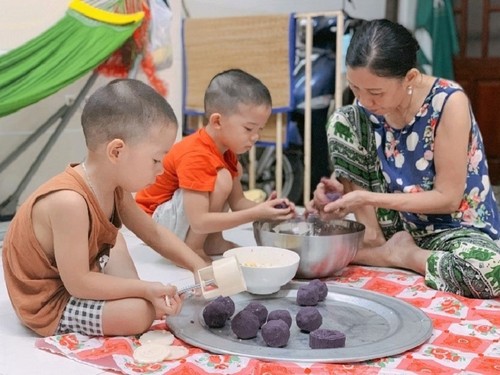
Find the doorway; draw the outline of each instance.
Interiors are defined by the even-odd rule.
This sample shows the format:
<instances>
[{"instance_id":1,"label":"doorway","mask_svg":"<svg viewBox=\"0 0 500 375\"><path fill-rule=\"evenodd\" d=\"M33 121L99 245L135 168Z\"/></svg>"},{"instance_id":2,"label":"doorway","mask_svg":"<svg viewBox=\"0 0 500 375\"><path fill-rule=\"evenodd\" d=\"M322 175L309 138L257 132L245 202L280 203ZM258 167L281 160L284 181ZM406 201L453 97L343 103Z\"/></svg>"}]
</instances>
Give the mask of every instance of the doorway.
<instances>
[{"instance_id":1,"label":"doorway","mask_svg":"<svg viewBox=\"0 0 500 375\"><path fill-rule=\"evenodd\" d=\"M493 185L500 185L500 120L499 116L500 102L500 0L454 0L453 2L460 47L460 52L454 59L455 80L461 84L471 101L472 107L482 133L489 165L491 181Z\"/></svg>"}]
</instances>

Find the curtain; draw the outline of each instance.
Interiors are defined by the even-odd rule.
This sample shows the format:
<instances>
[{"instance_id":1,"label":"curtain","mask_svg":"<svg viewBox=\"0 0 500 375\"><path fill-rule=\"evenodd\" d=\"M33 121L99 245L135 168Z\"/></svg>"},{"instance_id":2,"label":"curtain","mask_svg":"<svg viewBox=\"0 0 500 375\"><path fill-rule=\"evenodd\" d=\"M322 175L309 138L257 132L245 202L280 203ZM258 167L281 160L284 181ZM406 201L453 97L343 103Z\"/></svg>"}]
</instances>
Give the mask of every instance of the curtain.
<instances>
[{"instance_id":1,"label":"curtain","mask_svg":"<svg viewBox=\"0 0 500 375\"><path fill-rule=\"evenodd\" d=\"M421 47L418 56L419 65L423 68L424 71L435 76L450 79L454 79L453 64L453 56L459 51L459 47L453 10L453 5L451 0L418 0L416 14L415 36Z\"/></svg>"}]
</instances>

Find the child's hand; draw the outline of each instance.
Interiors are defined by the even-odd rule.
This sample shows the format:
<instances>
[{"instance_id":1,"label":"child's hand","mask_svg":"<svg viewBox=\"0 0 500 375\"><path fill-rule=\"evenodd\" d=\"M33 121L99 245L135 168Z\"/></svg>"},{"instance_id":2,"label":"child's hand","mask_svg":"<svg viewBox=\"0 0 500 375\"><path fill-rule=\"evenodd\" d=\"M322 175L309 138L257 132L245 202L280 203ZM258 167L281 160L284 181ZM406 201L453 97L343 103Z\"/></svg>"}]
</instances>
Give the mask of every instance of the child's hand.
<instances>
[{"instance_id":1,"label":"child's hand","mask_svg":"<svg viewBox=\"0 0 500 375\"><path fill-rule=\"evenodd\" d=\"M285 198L274 198L260 204L254 208L259 211L258 215L261 220L273 219L274 220L286 220L291 218L296 215L294 203Z\"/></svg>"},{"instance_id":2,"label":"child's hand","mask_svg":"<svg viewBox=\"0 0 500 375\"><path fill-rule=\"evenodd\" d=\"M168 308L166 314L161 318L164 319L166 315L175 315L179 314L182 308L183 302L183 298L176 293L171 297L167 296L165 296L165 302Z\"/></svg>"},{"instance_id":3,"label":"child's hand","mask_svg":"<svg viewBox=\"0 0 500 375\"><path fill-rule=\"evenodd\" d=\"M146 297L153 305L155 309L155 319L164 319L166 315L175 315L179 313L182 307L182 300L178 294L175 286L169 285L165 285L161 283L157 282L150 282L146 293Z\"/></svg>"},{"instance_id":4,"label":"child's hand","mask_svg":"<svg viewBox=\"0 0 500 375\"><path fill-rule=\"evenodd\" d=\"M277 198L278 196L276 191L272 191L269 195L267 199L267 201L273 200Z\"/></svg>"}]
</instances>

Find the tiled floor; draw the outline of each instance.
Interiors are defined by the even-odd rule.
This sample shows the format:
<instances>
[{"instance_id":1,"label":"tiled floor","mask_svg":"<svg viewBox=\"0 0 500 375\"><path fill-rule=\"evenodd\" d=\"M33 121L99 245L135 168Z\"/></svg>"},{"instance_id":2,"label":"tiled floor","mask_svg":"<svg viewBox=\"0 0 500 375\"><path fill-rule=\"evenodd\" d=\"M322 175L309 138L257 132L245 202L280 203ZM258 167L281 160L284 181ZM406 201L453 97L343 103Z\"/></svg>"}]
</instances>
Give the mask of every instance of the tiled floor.
<instances>
[{"instance_id":1,"label":"tiled floor","mask_svg":"<svg viewBox=\"0 0 500 375\"><path fill-rule=\"evenodd\" d=\"M110 372L106 372L35 348L34 343L37 336L20 324L11 306L3 280L3 266L1 270L0 305L0 336L2 340L0 352L0 375L18 375L33 374L42 375L65 374L89 375L106 374L115 374ZM178 286L188 285L194 281L191 272L175 267L155 252L141 243L132 233L124 228L123 232L129 246L130 252L136 263L137 268L142 279L174 284ZM225 238L243 246L249 246L255 244L250 224L225 232Z\"/></svg>"}]
</instances>

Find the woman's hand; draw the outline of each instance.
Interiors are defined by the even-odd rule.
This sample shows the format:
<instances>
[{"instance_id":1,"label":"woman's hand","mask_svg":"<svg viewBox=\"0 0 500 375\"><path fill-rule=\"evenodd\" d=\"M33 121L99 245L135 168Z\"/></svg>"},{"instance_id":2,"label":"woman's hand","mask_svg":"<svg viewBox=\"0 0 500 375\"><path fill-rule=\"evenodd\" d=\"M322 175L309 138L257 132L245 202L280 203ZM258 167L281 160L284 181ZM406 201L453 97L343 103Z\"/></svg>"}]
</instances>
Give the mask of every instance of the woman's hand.
<instances>
[{"instance_id":1,"label":"woman's hand","mask_svg":"<svg viewBox=\"0 0 500 375\"><path fill-rule=\"evenodd\" d=\"M314 192L312 200L306 203L306 209L307 213L312 213L319 214L321 218L325 220L338 218L346 215L346 213L341 213L336 210L325 210L326 206L330 203L339 199L343 196L344 188L340 182L332 176L329 178L324 177L321 179Z\"/></svg>"},{"instance_id":2,"label":"woman's hand","mask_svg":"<svg viewBox=\"0 0 500 375\"><path fill-rule=\"evenodd\" d=\"M366 205L365 197L366 191L359 190L355 190L343 195L339 198L333 201L326 204L323 209L325 213L329 214L336 218L343 218L348 214L354 212L356 209Z\"/></svg>"}]
</instances>

